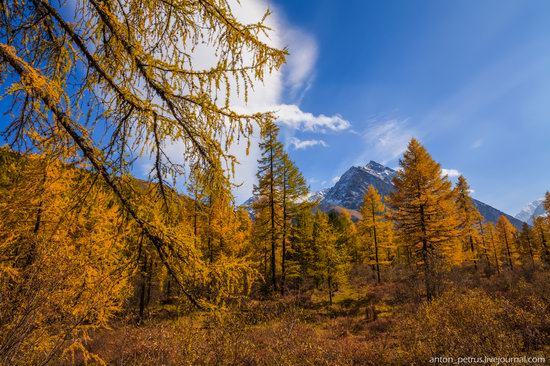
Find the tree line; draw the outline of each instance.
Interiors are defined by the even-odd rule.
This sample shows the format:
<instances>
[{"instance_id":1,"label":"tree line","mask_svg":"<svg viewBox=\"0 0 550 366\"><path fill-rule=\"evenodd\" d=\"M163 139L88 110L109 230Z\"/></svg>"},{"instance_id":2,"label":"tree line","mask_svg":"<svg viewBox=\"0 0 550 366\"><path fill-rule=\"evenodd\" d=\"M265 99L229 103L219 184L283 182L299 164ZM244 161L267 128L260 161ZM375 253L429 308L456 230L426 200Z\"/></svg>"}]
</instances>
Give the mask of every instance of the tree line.
<instances>
[{"instance_id":1,"label":"tree line","mask_svg":"<svg viewBox=\"0 0 550 366\"><path fill-rule=\"evenodd\" d=\"M513 270L520 266L535 266L540 263L550 264L548 239L550 226L547 217L536 217L533 228L525 223L519 231L505 216L500 216L496 224L486 221L475 206L470 194L471 190L465 178L460 175L455 187L422 145L415 138L410 141L394 180L395 191L383 199L374 186L370 185L364 196L360 219L354 222L346 210L324 213L313 203L307 200L308 189L302 176L283 150L283 146L277 139L278 127L274 124L268 124L262 136L262 158L259 162L258 185L255 189L253 236L262 270L266 290L284 293L287 287L297 289L301 287L325 289L331 304L334 291L346 281L351 264L361 263L371 266L377 283L383 282L383 271L393 266L408 266L422 276L424 283L424 294L429 301L439 293L439 274L455 266L467 266L490 275ZM546 193L545 206L547 212L550 208L550 194Z\"/></svg>"}]
</instances>

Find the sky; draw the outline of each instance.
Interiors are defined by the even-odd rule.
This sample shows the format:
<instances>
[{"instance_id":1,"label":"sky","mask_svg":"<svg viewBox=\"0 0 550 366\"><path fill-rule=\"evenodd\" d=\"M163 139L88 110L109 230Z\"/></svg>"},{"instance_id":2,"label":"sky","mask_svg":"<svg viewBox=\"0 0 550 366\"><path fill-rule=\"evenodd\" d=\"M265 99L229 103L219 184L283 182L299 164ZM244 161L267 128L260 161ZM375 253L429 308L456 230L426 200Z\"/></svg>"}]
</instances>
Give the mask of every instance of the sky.
<instances>
[{"instance_id":1,"label":"sky","mask_svg":"<svg viewBox=\"0 0 550 366\"><path fill-rule=\"evenodd\" d=\"M395 169L411 137L418 138L453 180L462 173L469 181L474 197L507 213L514 214L550 189L550 65L550 2L546 0L517 1L513 0L357 0L344 2L333 0L239 0L229 0L238 19L245 23L259 22L268 6L273 14L266 20L272 30L265 41L276 47L287 47L290 53L286 66L266 77L263 84L256 84L247 103L232 95L231 104L240 111L275 111L281 130L281 140L314 191L332 186L349 167L367 164L371 159ZM240 185L235 191L237 203L251 197L259 154L256 132L250 154L245 155L245 142L233 147L233 152L240 160L234 180ZM211 50L199 48L194 64L208 67L215 59ZM143 160L135 175L145 176L151 165ZM168 148L176 161L182 151L177 144ZM6 104L0 101L3 111Z\"/></svg>"},{"instance_id":2,"label":"sky","mask_svg":"<svg viewBox=\"0 0 550 366\"><path fill-rule=\"evenodd\" d=\"M268 2L273 11L279 39L290 51L288 64L282 72L276 104L282 130L281 139L313 190L329 187L352 165L365 165L372 159L395 169L411 136L418 138L452 178L462 173L470 183L474 197L508 213L515 214L528 203L542 196L550 187L550 49L550 2L543 0L517 1L487 0L442 1L417 0L354 1L346 2L324 0L314 1L277 0ZM246 189L242 189L237 198L246 198Z\"/></svg>"}]
</instances>

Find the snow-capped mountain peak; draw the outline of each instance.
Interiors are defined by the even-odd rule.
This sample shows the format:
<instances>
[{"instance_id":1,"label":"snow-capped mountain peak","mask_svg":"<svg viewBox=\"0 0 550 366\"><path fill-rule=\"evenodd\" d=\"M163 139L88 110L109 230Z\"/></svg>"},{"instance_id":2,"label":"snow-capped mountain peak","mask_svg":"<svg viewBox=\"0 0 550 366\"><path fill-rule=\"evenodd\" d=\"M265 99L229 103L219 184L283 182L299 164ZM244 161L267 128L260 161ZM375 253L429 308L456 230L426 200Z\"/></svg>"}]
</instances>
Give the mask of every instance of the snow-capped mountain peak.
<instances>
[{"instance_id":1,"label":"snow-capped mountain peak","mask_svg":"<svg viewBox=\"0 0 550 366\"><path fill-rule=\"evenodd\" d=\"M318 201L319 202L323 200L326 194L330 189L331 188L326 188L319 191L313 191L309 192L307 197L306 200L310 202Z\"/></svg>"},{"instance_id":2,"label":"snow-capped mountain peak","mask_svg":"<svg viewBox=\"0 0 550 366\"><path fill-rule=\"evenodd\" d=\"M540 198L530 203L525 207L517 214L514 217L518 219L528 223L532 226L534 218L540 216L544 215L545 211L543 205L544 198Z\"/></svg>"},{"instance_id":3,"label":"snow-capped mountain peak","mask_svg":"<svg viewBox=\"0 0 550 366\"><path fill-rule=\"evenodd\" d=\"M324 198L321 202L321 207L324 208L336 205L344 207L348 209L358 210L361 206L363 201L363 197L369 185L373 185L379 191L381 195L385 196L393 191L392 179L396 173L394 170L373 161L371 161L364 166L353 166L344 173L336 184L324 194Z\"/></svg>"},{"instance_id":4,"label":"snow-capped mountain peak","mask_svg":"<svg viewBox=\"0 0 550 366\"><path fill-rule=\"evenodd\" d=\"M337 209L342 207L348 210L357 211L361 208L364 195L370 185L374 186L383 198L395 190L392 180L397 173L395 170L373 161L371 161L364 166L353 166L341 176L340 180L329 190L324 193L324 197L321 201L320 208L326 211ZM522 221L516 219L482 202L473 199L474 203L485 219L492 222L496 222L501 215L505 215L517 228L521 227Z\"/></svg>"},{"instance_id":5,"label":"snow-capped mountain peak","mask_svg":"<svg viewBox=\"0 0 550 366\"><path fill-rule=\"evenodd\" d=\"M396 173L394 170L376 162L371 160L368 164L360 168L368 173L377 177L389 184L392 184L392 180Z\"/></svg>"},{"instance_id":6,"label":"snow-capped mountain peak","mask_svg":"<svg viewBox=\"0 0 550 366\"><path fill-rule=\"evenodd\" d=\"M333 187L324 189L317 192L310 192L309 195L303 197L303 200L320 202L319 208L324 211L328 211L346 209L355 219L359 219L360 215L359 211L362 205L364 195L370 185L374 186L383 198L392 193L395 189L392 180L397 173L395 170L373 161L363 166L352 166L343 174ZM501 215L505 215L515 227L520 228L523 223L523 219L519 217L519 213L515 218L504 213L503 212L477 200L473 199L475 205L486 220L495 223ZM243 204L249 211L253 218L253 212L251 205L254 201L254 196ZM535 215L542 209L542 201L533 211ZM529 207L537 205L535 200Z\"/></svg>"}]
</instances>

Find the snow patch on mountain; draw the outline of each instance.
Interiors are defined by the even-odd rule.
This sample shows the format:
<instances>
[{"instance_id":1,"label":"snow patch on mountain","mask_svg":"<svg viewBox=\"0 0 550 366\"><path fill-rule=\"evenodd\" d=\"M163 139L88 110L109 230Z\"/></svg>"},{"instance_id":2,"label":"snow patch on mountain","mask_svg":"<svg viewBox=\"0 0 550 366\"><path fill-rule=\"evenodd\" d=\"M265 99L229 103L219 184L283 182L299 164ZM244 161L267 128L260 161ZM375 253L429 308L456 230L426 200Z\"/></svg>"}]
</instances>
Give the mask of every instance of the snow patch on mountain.
<instances>
[{"instance_id":1,"label":"snow patch on mountain","mask_svg":"<svg viewBox=\"0 0 550 366\"><path fill-rule=\"evenodd\" d=\"M309 192L306 198L307 201L309 202L313 202L317 201L318 202L322 201L325 197L325 196L330 189L331 188L326 188L319 191L313 191Z\"/></svg>"},{"instance_id":2,"label":"snow patch on mountain","mask_svg":"<svg viewBox=\"0 0 550 366\"><path fill-rule=\"evenodd\" d=\"M376 177L389 184L392 184L392 178L396 175L396 171L390 168L371 160L368 164L363 167L358 167L368 173Z\"/></svg>"},{"instance_id":3,"label":"snow patch on mountain","mask_svg":"<svg viewBox=\"0 0 550 366\"><path fill-rule=\"evenodd\" d=\"M517 214L514 217L531 225L533 224L534 218L540 216L544 216L545 212L543 205L544 198L540 198L530 203L525 207Z\"/></svg>"}]
</instances>

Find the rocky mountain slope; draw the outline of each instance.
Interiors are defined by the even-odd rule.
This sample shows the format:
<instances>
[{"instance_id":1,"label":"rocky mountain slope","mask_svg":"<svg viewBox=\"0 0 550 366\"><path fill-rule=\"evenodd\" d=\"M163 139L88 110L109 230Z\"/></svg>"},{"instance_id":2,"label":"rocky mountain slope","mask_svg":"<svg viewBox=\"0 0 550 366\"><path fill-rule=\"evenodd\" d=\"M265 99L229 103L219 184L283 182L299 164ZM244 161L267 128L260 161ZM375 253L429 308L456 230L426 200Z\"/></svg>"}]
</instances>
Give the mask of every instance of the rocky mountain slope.
<instances>
[{"instance_id":1,"label":"rocky mountain slope","mask_svg":"<svg viewBox=\"0 0 550 366\"><path fill-rule=\"evenodd\" d=\"M396 172L392 169L376 162L370 161L366 166L353 166L345 172L334 186L323 193L320 203L320 208L325 211L336 210L343 208L355 211L359 210L362 204L363 197L369 185L373 185L380 193L383 197L391 193L394 189L391 179L395 176ZM495 223L501 215L505 215L513 225L519 228L523 223L523 221L513 217L493 207L475 199L472 200L486 220Z\"/></svg>"}]
</instances>

